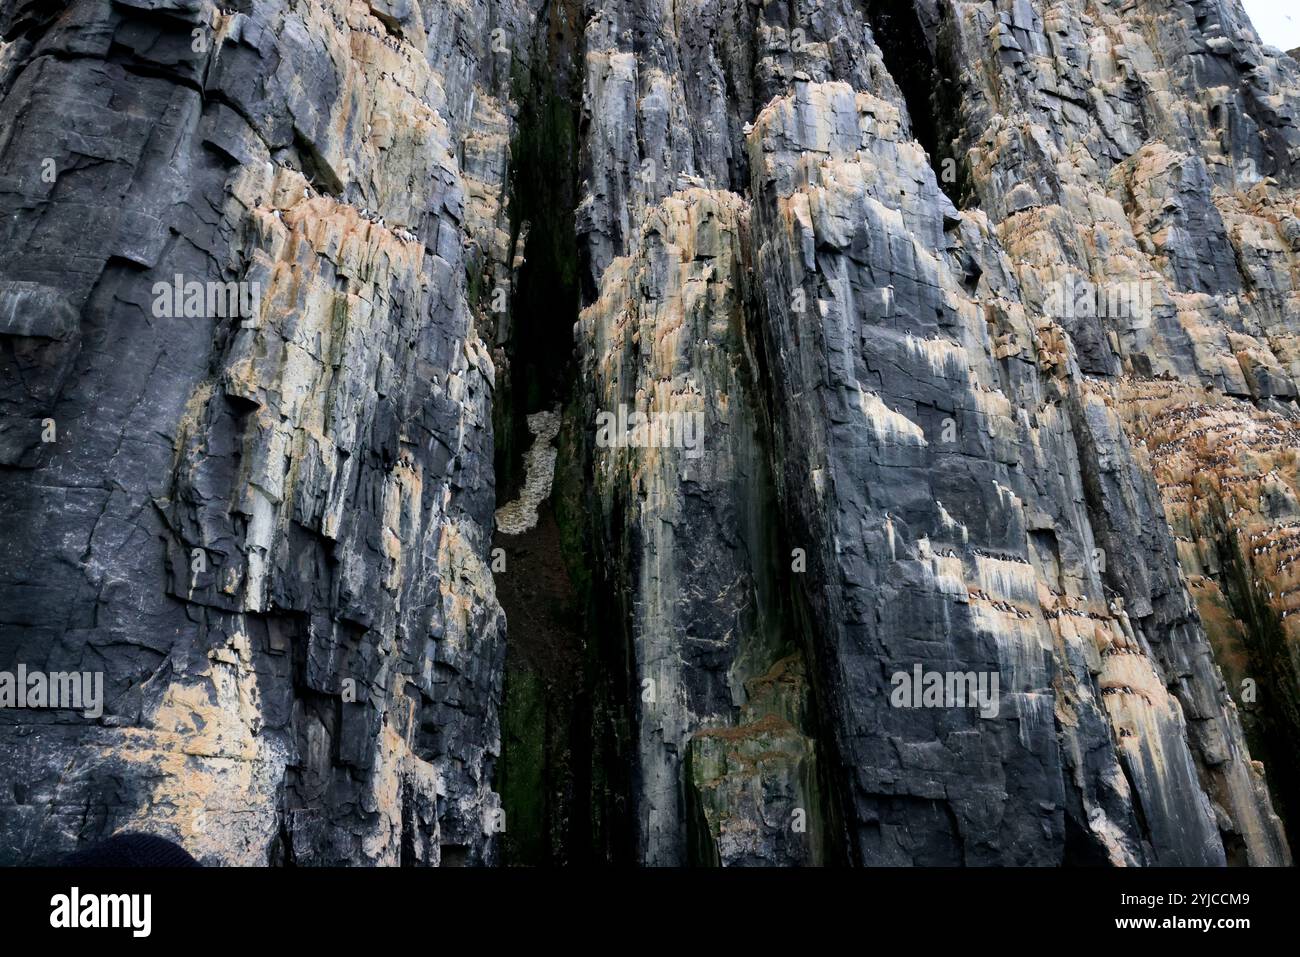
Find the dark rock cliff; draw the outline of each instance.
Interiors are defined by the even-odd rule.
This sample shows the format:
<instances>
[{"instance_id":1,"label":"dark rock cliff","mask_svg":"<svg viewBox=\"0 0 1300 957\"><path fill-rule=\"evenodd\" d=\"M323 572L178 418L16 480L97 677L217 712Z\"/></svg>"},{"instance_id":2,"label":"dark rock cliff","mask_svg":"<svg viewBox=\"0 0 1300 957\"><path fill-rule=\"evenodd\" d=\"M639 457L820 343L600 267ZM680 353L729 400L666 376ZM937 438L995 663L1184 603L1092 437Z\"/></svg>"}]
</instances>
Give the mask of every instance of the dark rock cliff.
<instances>
[{"instance_id":1,"label":"dark rock cliff","mask_svg":"<svg viewBox=\"0 0 1300 957\"><path fill-rule=\"evenodd\" d=\"M1300 65L1259 42L1236 0L707 0L425 0L421 2L134 0L0 3L0 671L103 672L104 712L0 708L0 863L44 861L128 827L166 834L209 863L467 864L626 861L660 864L1286 864L1300 816L1300 426ZM894 686L913 671L997 676L995 708L899 706ZM672 425L655 439L612 442L602 423L638 415Z\"/></svg>"}]
</instances>

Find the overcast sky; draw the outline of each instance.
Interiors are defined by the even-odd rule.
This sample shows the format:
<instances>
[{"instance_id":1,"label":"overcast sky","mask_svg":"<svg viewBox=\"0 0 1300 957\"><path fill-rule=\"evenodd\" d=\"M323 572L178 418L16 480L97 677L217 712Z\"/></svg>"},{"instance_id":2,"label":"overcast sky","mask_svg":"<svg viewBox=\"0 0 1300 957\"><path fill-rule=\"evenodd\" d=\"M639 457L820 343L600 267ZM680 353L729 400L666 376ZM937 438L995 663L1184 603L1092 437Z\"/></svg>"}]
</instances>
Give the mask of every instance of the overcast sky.
<instances>
[{"instance_id":1,"label":"overcast sky","mask_svg":"<svg viewBox=\"0 0 1300 957\"><path fill-rule=\"evenodd\" d=\"M1286 50L1290 50L1300 46L1300 2L1296 0L1243 0L1244 5L1264 43Z\"/></svg>"}]
</instances>

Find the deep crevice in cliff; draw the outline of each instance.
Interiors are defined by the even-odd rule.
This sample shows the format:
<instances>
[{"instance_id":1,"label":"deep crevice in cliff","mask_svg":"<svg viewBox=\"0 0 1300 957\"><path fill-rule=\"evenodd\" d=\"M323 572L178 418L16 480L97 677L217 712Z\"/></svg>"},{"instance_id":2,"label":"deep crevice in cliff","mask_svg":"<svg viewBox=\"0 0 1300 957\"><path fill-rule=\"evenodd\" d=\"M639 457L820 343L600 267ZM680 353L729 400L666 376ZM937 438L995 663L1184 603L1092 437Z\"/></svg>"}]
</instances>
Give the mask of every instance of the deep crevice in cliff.
<instances>
[{"instance_id":1,"label":"deep crevice in cliff","mask_svg":"<svg viewBox=\"0 0 1300 957\"><path fill-rule=\"evenodd\" d=\"M867 19L888 71L904 97L913 136L927 152L939 186L959 209L975 206L977 202L967 163L959 148L962 127L960 94L945 32L947 11L941 8L942 23L927 27L914 3L895 0L865 0Z\"/></svg>"},{"instance_id":2,"label":"deep crevice in cliff","mask_svg":"<svg viewBox=\"0 0 1300 957\"><path fill-rule=\"evenodd\" d=\"M580 254L575 222L578 188L583 20L578 2L555 0L539 11L528 70L517 70L513 82L518 124L511 148L510 207L512 252L516 266L505 342L508 359L494 410L498 506L515 499L528 480L523 460L534 440L528 428L528 416L557 411L562 422L550 494L537 510L536 523L519 534L497 533L494 544L503 551L505 565L496 575L497 594L508 621L505 696L501 711L502 753L496 785L507 813L501 860L508 865L609 863L630 861L627 792L626 723L619 718L627 667L619 635L612 586L594 562L587 523L585 456L576 410L581 398L574 359L573 331L580 307Z\"/></svg>"},{"instance_id":3,"label":"deep crevice in cliff","mask_svg":"<svg viewBox=\"0 0 1300 957\"><path fill-rule=\"evenodd\" d=\"M511 77L512 100L517 106L516 129L510 148L509 195L510 252L514 265L504 340L508 368L494 404L495 470L499 505L514 497L523 479L521 463L530 443L527 415L555 407L567 400L574 372L572 330L579 309L578 250L575 221L579 162L578 111L582 87L582 21L579 5L571 0L546 2L538 14L525 66L517 56Z\"/></svg>"},{"instance_id":4,"label":"deep crevice in cliff","mask_svg":"<svg viewBox=\"0 0 1300 957\"><path fill-rule=\"evenodd\" d=\"M1220 629L1206 627L1215 652L1215 658L1228 681L1229 692L1241 712L1243 729L1252 757L1266 765L1266 782L1276 814L1281 818L1293 857L1300 855L1296 837L1300 816L1300 702L1296 690L1300 682L1287 647L1283 624L1256 582L1232 531L1221 502L1214 513L1213 541L1223 570L1224 591L1233 615L1240 624L1241 647L1234 648ZM1248 695L1235 678L1253 680L1254 690Z\"/></svg>"}]
</instances>

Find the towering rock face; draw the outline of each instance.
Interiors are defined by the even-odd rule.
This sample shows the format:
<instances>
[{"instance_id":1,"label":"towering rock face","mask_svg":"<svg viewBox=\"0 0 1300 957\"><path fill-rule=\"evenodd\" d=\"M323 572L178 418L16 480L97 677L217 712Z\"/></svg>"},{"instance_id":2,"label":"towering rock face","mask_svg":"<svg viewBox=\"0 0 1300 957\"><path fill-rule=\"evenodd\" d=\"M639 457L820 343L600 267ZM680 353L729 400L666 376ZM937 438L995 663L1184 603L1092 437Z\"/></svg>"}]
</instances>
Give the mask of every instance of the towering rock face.
<instances>
[{"instance_id":1,"label":"towering rock face","mask_svg":"<svg viewBox=\"0 0 1300 957\"><path fill-rule=\"evenodd\" d=\"M501 98L509 77L490 49L493 25L526 15L504 4L237 3L80 1L61 4L5 3L0 14L0 139L4 379L0 656L7 670L104 672L104 715L95 721L64 711L5 711L2 860L39 861L128 827L170 834L202 860L236 863L428 863L491 860L499 803L492 789L505 628L486 561L493 509L491 404L495 370L467 299L466 271L504 253L502 204L508 136ZM230 285L239 309L212 308Z\"/></svg>"},{"instance_id":2,"label":"towering rock face","mask_svg":"<svg viewBox=\"0 0 1300 957\"><path fill-rule=\"evenodd\" d=\"M1259 43L1235 0L850 0L283 2L0 2L0 670L104 673L104 712L0 708L0 861L39 861L126 828L167 834L210 863L493 863L544 843L553 859L630 859L650 864L1289 864L1283 816L1300 815L1300 598L1293 561L1300 550L1300 128L1300 66ZM562 589L581 621L564 639L523 633ZM520 826L548 833L547 842L498 839ZM544 646L566 676L539 674Z\"/></svg>"},{"instance_id":3,"label":"towering rock face","mask_svg":"<svg viewBox=\"0 0 1300 957\"><path fill-rule=\"evenodd\" d=\"M708 6L603 5L588 26L588 190L579 215L598 298L583 315L581 391L656 412L702 404L709 472L677 450L632 455L614 486L630 497L603 526L630 592L633 688L673 670L674 708L644 702L637 713L639 844L645 858L677 860L695 807L710 809L708 854L739 863L751 858L734 835L786 830L792 746L739 789L671 769L717 737L716 722L742 741L756 697L738 664L755 641L731 620L699 635L702 616L731 600L781 629L811 673L813 712L802 725L830 785L814 818L829 823L834 854L857 863L1281 863L1290 859L1283 831L1212 651L1222 622L1204 625L1142 429L1157 374L1214 386L1269 419L1269 441L1286 449L1295 412L1285 219L1259 209L1284 197L1292 159L1295 63L1258 45L1235 5L937 3ZM1001 691L996 715L971 708L912 709L898 679L916 672L996 674ZM1254 508L1250 534L1284 534L1295 466L1220 456L1252 501L1260 481L1280 488ZM1229 609L1258 653L1246 670L1275 676L1274 723L1294 713L1294 644L1282 633L1266 644ZM701 530L726 548L706 566L729 582L753 582L747 562L777 573L774 595L681 587ZM780 557L717 520L763 499L771 480ZM724 671L734 710L699 706L698 680ZM715 661L693 659L692 645L710 637ZM739 241L711 239L734 218ZM695 326L694 357L676 343ZM1275 760L1293 766L1294 746L1280 746ZM701 498L710 514L684 519ZM824 840L813 828L804 859ZM740 412L752 401L759 428Z\"/></svg>"}]
</instances>

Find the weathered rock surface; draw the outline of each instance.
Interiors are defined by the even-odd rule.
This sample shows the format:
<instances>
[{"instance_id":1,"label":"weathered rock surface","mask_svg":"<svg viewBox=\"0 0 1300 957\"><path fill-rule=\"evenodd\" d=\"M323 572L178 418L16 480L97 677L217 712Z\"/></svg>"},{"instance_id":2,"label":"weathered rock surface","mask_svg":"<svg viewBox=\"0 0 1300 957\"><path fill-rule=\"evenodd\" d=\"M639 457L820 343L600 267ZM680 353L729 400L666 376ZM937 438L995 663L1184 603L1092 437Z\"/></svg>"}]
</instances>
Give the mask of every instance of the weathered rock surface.
<instances>
[{"instance_id":1,"label":"weathered rock surface","mask_svg":"<svg viewBox=\"0 0 1300 957\"><path fill-rule=\"evenodd\" d=\"M673 272L715 260L677 251L656 221L680 202L736 206L745 276L735 280L744 345L727 350L755 382L779 503L769 520L809 560L805 573L782 574L776 601L798 609L795 642L810 663L820 747L830 752L842 857L861 863L1285 863L1287 843L1180 570L1158 490L1115 390L1135 376L1195 376L1264 404L1293 397L1290 321L1280 300L1247 318L1244 290L1289 288L1290 267L1275 277L1277 218L1228 227L1229 187L1274 198L1291 166L1296 65L1258 47L1235 9L1223 25L1193 3L1168 16L1146 5L932 3L889 11L820 3L793 20L776 4L706 13L604 6L588 32L589 189L580 212L600 299L586 311L578 342L598 370L628 366L629 322L651 307L658 336L631 336L631 354L661 373L643 376L645 399L697 382L707 422L734 408L733 369L721 376L700 359L667 366L677 328L699 313ZM624 521L659 528L622 555L633 594L634 685L653 679L665 646L662 625L717 602L673 592L679 608L653 607L657 583L637 577L677 562L674 541L694 539L680 517L702 465L669 450L677 483L640 496L640 471L622 479ZM682 735L708 734L720 716L679 709L673 733L644 705L639 714L639 831L647 858L664 842L664 808L706 798L714 839L766 819L762 800L670 774ZM920 664L925 670L998 673L1001 713L891 708L891 676ZM1077 279L1100 284L1151 282L1153 307L1116 322L1051 306L1051 284ZM714 444L714 509L728 506L749 469L729 449L746 428L729 422L705 431ZM897 84L888 77L872 30L930 45L896 52ZM685 685L718 667L689 661L680 625L673 664ZM625 374L619 392L588 371L582 383L607 403L634 397ZM744 682L733 682L732 724L743 727ZM728 649L732 630L716 625L713 636Z\"/></svg>"},{"instance_id":2,"label":"weathered rock surface","mask_svg":"<svg viewBox=\"0 0 1300 957\"><path fill-rule=\"evenodd\" d=\"M493 513L491 407L494 369L467 301L466 268L504 255L497 234L505 180L504 68L489 47L490 27L527 18L512 4L106 2L6 3L0 10L0 209L0 298L4 305L3 548L0 553L0 666L105 672L105 715L96 723L59 711L5 711L0 860L39 862L128 826L172 836L208 863L427 863L492 860L498 801L492 787L504 625L486 563ZM251 316L159 315L153 287L181 281L259 283L260 306ZM57 425L57 441L41 443L43 419Z\"/></svg>"},{"instance_id":3,"label":"weathered rock surface","mask_svg":"<svg viewBox=\"0 0 1300 957\"><path fill-rule=\"evenodd\" d=\"M39 861L129 826L177 837L202 860L227 863L495 863L502 825L545 829L556 857L668 864L1286 864L1300 809L1297 536L1300 532L1300 65L1258 42L1236 0L954 0L665 3L660 0L427 0L421 3L0 2L0 669L103 670L106 714L0 710L0 861ZM895 677L915 670L997 677L996 708L899 706ZM496 597L494 570L531 625L549 621L538 568L570 568L556 587L585 613L586 636L511 636ZM155 283L256 283L251 315L159 313ZM512 737L515 817L497 796L503 679ZM489 554L496 532L523 542L504 569ZM504 668L510 640L539 660Z\"/></svg>"},{"instance_id":4,"label":"weathered rock surface","mask_svg":"<svg viewBox=\"0 0 1300 957\"><path fill-rule=\"evenodd\" d=\"M591 450L601 526L620 530L607 546L628 571L634 676L640 702L635 745L639 776L637 850L649 864L687 864L692 813L709 815L700 839L718 840L718 849L693 850L707 861L795 863L819 857L823 835L814 829L799 841L789 840L793 813L820 802L804 688L785 696L757 695L753 683L793 651L794 636L779 581L789 561L781 555L770 513L775 504L762 430L760 388L747 353L743 307L750 287L742 254L743 201L733 194L694 189L671 195L649 213L631 256L616 258L605 271L601 298L584 312L578 335L584 362L579 381L591 387L587 415L637 415L661 429L668 447L611 445L618 431L598 432ZM688 765L719 794L710 801L684 788ZM787 782L778 801L749 793L752 788L766 792L776 776ZM757 832L742 840L730 832L734 817ZM761 766L752 778L731 765ZM765 734L779 720L780 740ZM759 749L745 755L742 741ZM714 807L692 808L702 798ZM744 783L723 783L744 774Z\"/></svg>"}]
</instances>

